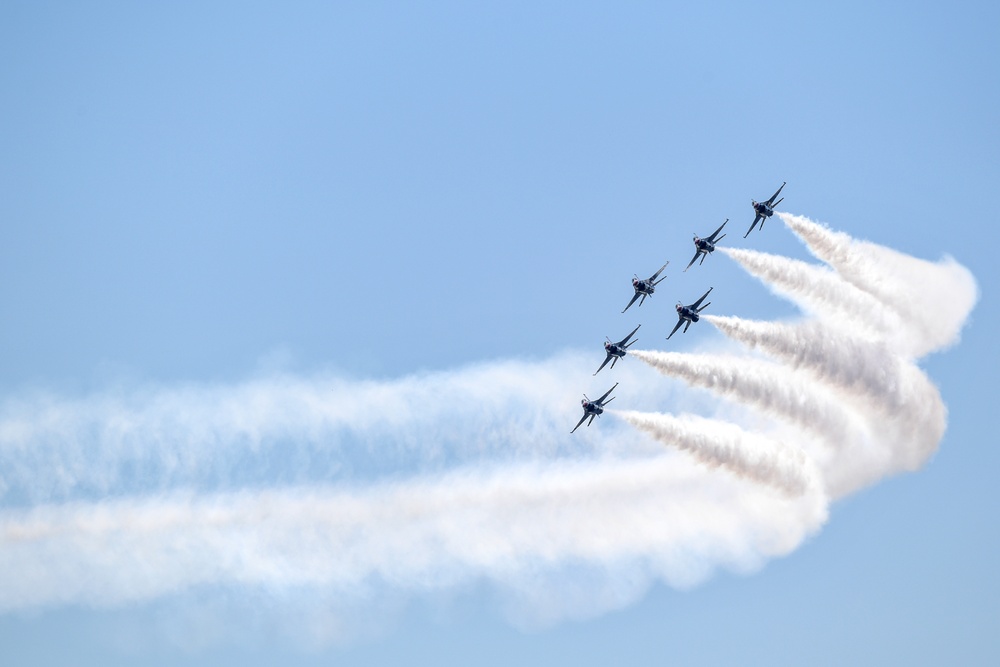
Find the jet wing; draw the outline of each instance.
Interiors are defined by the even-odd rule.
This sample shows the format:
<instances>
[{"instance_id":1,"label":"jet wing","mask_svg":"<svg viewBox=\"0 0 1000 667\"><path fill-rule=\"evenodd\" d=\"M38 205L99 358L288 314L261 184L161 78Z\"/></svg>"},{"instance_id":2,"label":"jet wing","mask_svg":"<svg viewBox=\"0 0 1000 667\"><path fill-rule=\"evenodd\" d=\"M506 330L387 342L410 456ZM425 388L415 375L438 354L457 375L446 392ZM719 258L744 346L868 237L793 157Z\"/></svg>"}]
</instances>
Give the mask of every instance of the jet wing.
<instances>
[{"instance_id":1,"label":"jet wing","mask_svg":"<svg viewBox=\"0 0 1000 667\"><path fill-rule=\"evenodd\" d=\"M722 230L728 222L727 218L726 221L706 239L710 243L714 243L718 240L723 237L715 238ZM725 234L721 235L725 237Z\"/></svg>"},{"instance_id":2,"label":"jet wing","mask_svg":"<svg viewBox=\"0 0 1000 667\"><path fill-rule=\"evenodd\" d=\"M596 376L608 363L610 361L614 358L614 355L608 353L605 360L603 362L594 374Z\"/></svg>"},{"instance_id":3,"label":"jet wing","mask_svg":"<svg viewBox=\"0 0 1000 667\"><path fill-rule=\"evenodd\" d=\"M669 340L685 321L684 318L680 317L677 323L669 335L668 334L667 340Z\"/></svg>"},{"instance_id":4,"label":"jet wing","mask_svg":"<svg viewBox=\"0 0 1000 667\"><path fill-rule=\"evenodd\" d=\"M589 415L589 414L585 412L585 413L581 419L571 432L571 435L576 430L578 429L580 425L582 425Z\"/></svg>"},{"instance_id":5,"label":"jet wing","mask_svg":"<svg viewBox=\"0 0 1000 667\"><path fill-rule=\"evenodd\" d=\"M628 310L629 307L641 296L646 297L643 293L636 291L632 298L628 304L622 312L623 313Z\"/></svg>"},{"instance_id":6,"label":"jet wing","mask_svg":"<svg viewBox=\"0 0 1000 667\"><path fill-rule=\"evenodd\" d=\"M595 402L599 405L603 405L605 400L614 390L618 385L618 383L614 383L616 384Z\"/></svg>"},{"instance_id":7,"label":"jet wing","mask_svg":"<svg viewBox=\"0 0 1000 667\"><path fill-rule=\"evenodd\" d=\"M698 310L700 305L712 290L715 287L710 287L710 289L701 297L695 302L688 307L694 310Z\"/></svg>"},{"instance_id":8,"label":"jet wing","mask_svg":"<svg viewBox=\"0 0 1000 667\"><path fill-rule=\"evenodd\" d=\"M783 188L786 183L787 182L783 182L782 186L774 193L771 198L769 198L766 202L770 207L775 205L774 199L775 200Z\"/></svg>"},{"instance_id":9,"label":"jet wing","mask_svg":"<svg viewBox=\"0 0 1000 667\"><path fill-rule=\"evenodd\" d=\"M655 284L657 277L659 276L669 263L669 261L664 264L660 269L649 278L648 282Z\"/></svg>"},{"instance_id":10,"label":"jet wing","mask_svg":"<svg viewBox=\"0 0 1000 667\"><path fill-rule=\"evenodd\" d=\"M696 253L690 262L684 270L685 273L693 264L698 258L702 251L698 250L697 249Z\"/></svg>"},{"instance_id":11,"label":"jet wing","mask_svg":"<svg viewBox=\"0 0 1000 667\"><path fill-rule=\"evenodd\" d=\"M637 331L641 324L640 324L629 334L623 339L617 343L618 346L625 347L628 342L631 338Z\"/></svg>"},{"instance_id":12,"label":"jet wing","mask_svg":"<svg viewBox=\"0 0 1000 667\"><path fill-rule=\"evenodd\" d=\"M755 218L751 226L743 238L746 238L749 234L755 228L759 221L761 221L763 217L759 212L755 217Z\"/></svg>"}]
</instances>

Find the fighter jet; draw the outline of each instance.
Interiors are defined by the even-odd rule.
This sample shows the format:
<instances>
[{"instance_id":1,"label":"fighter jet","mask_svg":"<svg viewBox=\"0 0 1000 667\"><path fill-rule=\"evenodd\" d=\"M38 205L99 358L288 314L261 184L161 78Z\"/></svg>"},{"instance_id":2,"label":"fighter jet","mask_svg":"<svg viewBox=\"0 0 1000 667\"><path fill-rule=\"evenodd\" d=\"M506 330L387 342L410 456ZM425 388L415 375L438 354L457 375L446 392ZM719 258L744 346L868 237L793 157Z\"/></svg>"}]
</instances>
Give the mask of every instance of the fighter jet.
<instances>
[{"instance_id":1,"label":"fighter jet","mask_svg":"<svg viewBox=\"0 0 1000 667\"><path fill-rule=\"evenodd\" d=\"M706 257L715 250L715 244L722 239L725 235L719 236L718 235L728 221L728 218L722 225L709 236L705 238L701 238L695 235L693 240L696 247L696 254L684 271L686 272L701 254L701 262L698 264L701 265Z\"/></svg>"},{"instance_id":2,"label":"fighter jet","mask_svg":"<svg viewBox=\"0 0 1000 667\"><path fill-rule=\"evenodd\" d=\"M666 277L656 280L660 274L670 262L668 261L655 273L649 278L645 280L638 279L637 275L633 278L632 283L635 293L626 307L622 312L623 313L641 296L643 297L639 304L641 306L647 296L651 296L655 290L655 286Z\"/></svg>"},{"instance_id":3,"label":"fighter jet","mask_svg":"<svg viewBox=\"0 0 1000 667\"><path fill-rule=\"evenodd\" d=\"M745 239L760 221L762 229L763 220L772 216L775 208L784 198L774 201L786 183L787 182L783 182L782 186L767 200L763 202L758 202L752 199L752 206L755 211L756 216L750 228L744 237Z\"/></svg>"},{"instance_id":4,"label":"fighter jet","mask_svg":"<svg viewBox=\"0 0 1000 667\"><path fill-rule=\"evenodd\" d=\"M611 368L613 368L618 359L624 357L627 353L627 348L638 340L629 341L641 325L639 325L629 334L623 339L616 343L612 343L609 338L604 345L607 355L605 360L594 374L596 376L607 364L610 360L612 363Z\"/></svg>"},{"instance_id":5,"label":"fighter jet","mask_svg":"<svg viewBox=\"0 0 1000 667\"><path fill-rule=\"evenodd\" d=\"M589 427L595 417L603 413L605 405L615 399L606 399L617 386L618 382L611 388L605 394L595 401L590 401L584 394L584 400L580 401L584 411L583 416L571 433L575 432L589 416L590 420L587 425Z\"/></svg>"},{"instance_id":6,"label":"fighter jet","mask_svg":"<svg viewBox=\"0 0 1000 667\"><path fill-rule=\"evenodd\" d=\"M707 303L702 306L702 302L714 288L710 287L710 289L700 298L692 304L683 307L679 302L675 308L678 314L679 320L667 338L669 340L683 323L685 325L683 333L687 331L692 322L698 322L700 318L699 313L707 307L711 302Z\"/></svg>"}]
</instances>

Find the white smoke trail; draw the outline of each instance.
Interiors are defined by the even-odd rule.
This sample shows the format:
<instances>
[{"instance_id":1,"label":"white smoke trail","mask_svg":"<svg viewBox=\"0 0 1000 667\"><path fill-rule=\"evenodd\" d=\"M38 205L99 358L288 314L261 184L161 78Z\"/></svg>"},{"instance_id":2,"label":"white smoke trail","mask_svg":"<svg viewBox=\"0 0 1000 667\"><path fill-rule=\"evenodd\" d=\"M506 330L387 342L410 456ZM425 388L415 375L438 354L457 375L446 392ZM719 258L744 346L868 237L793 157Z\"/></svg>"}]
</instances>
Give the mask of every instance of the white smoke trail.
<instances>
[{"instance_id":1,"label":"white smoke trail","mask_svg":"<svg viewBox=\"0 0 1000 667\"><path fill-rule=\"evenodd\" d=\"M895 314L887 311L875 297L847 283L829 268L817 266L789 258L751 250L721 247L721 251L733 259L752 275L760 279L778 294L790 299L808 313L822 320L827 326L856 331L871 339L882 340L902 330L904 325Z\"/></svg>"},{"instance_id":2,"label":"white smoke trail","mask_svg":"<svg viewBox=\"0 0 1000 667\"><path fill-rule=\"evenodd\" d=\"M430 469L487 458L558 456L580 451L580 439L570 446L563 431L573 424L576 409L565 397L587 387L591 377L583 371L593 355L565 355L539 363L507 361L474 366L456 371L419 375L383 382L346 380L338 377L265 377L232 385L165 387L134 387L73 400L46 395L9 399L0 403L0 499L37 502L135 492L165 491L178 486L210 490L274 483L314 482L362 474ZM632 368L615 369L631 385Z\"/></svg>"},{"instance_id":3,"label":"white smoke trail","mask_svg":"<svg viewBox=\"0 0 1000 667\"><path fill-rule=\"evenodd\" d=\"M815 321L794 324L751 321L733 317L706 316L705 319L731 338L768 354L790 367L811 374L816 387L828 398L866 422L868 441L879 448L878 462L872 460L872 451L859 450L853 457L833 458L825 474L837 496L871 483L886 474L920 468L936 449L946 427L946 410L938 390L921 370L884 343L875 343L833 331Z\"/></svg>"},{"instance_id":4,"label":"white smoke trail","mask_svg":"<svg viewBox=\"0 0 1000 667\"><path fill-rule=\"evenodd\" d=\"M784 367L754 359L730 357L719 355L704 355L637 350L629 353L662 373L682 380L692 385L710 390L719 395L756 408L767 414L787 421L809 431L813 436L821 438L834 447L842 446L846 443L867 440L866 425L859 421L854 414L829 399L816 384Z\"/></svg>"},{"instance_id":5,"label":"white smoke trail","mask_svg":"<svg viewBox=\"0 0 1000 667\"><path fill-rule=\"evenodd\" d=\"M690 416L680 418L669 415L642 413L631 411L615 411L616 415L660 441L677 447L692 454L699 461L711 467L721 467L735 474L776 488L793 496L800 496L808 492L822 494L822 486L813 462L800 449L790 447L781 442L750 433L734 425Z\"/></svg>"},{"instance_id":6,"label":"white smoke trail","mask_svg":"<svg viewBox=\"0 0 1000 667\"><path fill-rule=\"evenodd\" d=\"M919 259L876 244L857 240L801 216L778 212L779 217L800 237L815 256L830 265L844 280L877 298L879 302L904 318L908 324L905 330L910 354L919 357L955 343L962 327L978 299L978 289L971 273L949 256L936 263Z\"/></svg>"},{"instance_id":7,"label":"white smoke trail","mask_svg":"<svg viewBox=\"0 0 1000 667\"><path fill-rule=\"evenodd\" d=\"M556 595L534 613L552 618L591 614L632 600L657 577L679 586L695 584L718 566L742 568L794 549L825 520L825 504L819 499L795 500L709 474L666 454L653 457L541 463L455 470L443 475L343 489L323 487L213 495L196 494L42 506L0 514L0 608L7 610L66 604L116 606L148 600L206 584L279 588L320 587L334 597L381 585L414 592L452 587L484 578L505 589L523 589L542 572L583 561L609 573L628 568L636 585L627 590L604 591L597 576L586 606L564 606Z\"/></svg>"},{"instance_id":8,"label":"white smoke trail","mask_svg":"<svg viewBox=\"0 0 1000 667\"><path fill-rule=\"evenodd\" d=\"M684 354L637 352L632 354L663 372L755 408L803 431L800 440L817 433L838 446L835 454L817 457L827 491L835 498L854 491L890 474L920 468L936 450L946 426L947 412L939 392L911 359L954 342L977 297L977 288L969 272L949 259L937 264L912 258L873 244L859 242L803 218L782 213L782 218L799 234L817 257L830 263L837 272L786 258L748 250L723 249L726 254L781 295L789 297L815 319L797 325L749 321L731 317L705 316L726 335L777 360L777 367L746 358L732 359ZM935 310L931 303L947 294L953 299L949 309ZM923 286L929 280L936 284L930 291Z\"/></svg>"},{"instance_id":9,"label":"white smoke trail","mask_svg":"<svg viewBox=\"0 0 1000 667\"><path fill-rule=\"evenodd\" d=\"M936 389L910 360L912 355L954 342L976 294L966 270L945 265L933 275L953 297L956 319L938 328L926 324L916 283L892 276L937 266L836 237L832 241L803 222L794 222L837 271L751 251L721 249L780 293L790 297L816 319L797 326L708 317L721 331L776 360L634 351L630 355L772 418L767 429L646 413L672 403L662 380L637 363L616 367L620 401L634 410L568 436L580 410L566 397L594 391L591 356L569 355L542 362L506 362L385 382L279 377L226 386L150 388L75 399L38 395L0 402L0 611L71 605L118 607L212 588L310 593L326 601L353 600L335 626L387 590L419 594L488 582L517 605L516 615L530 623L592 615L633 602L656 580L689 587L720 567L744 571L794 549L825 522L828 501L897 471L915 469L929 458L944 431L946 412ZM647 435L689 454L663 453Z\"/></svg>"},{"instance_id":10,"label":"white smoke trail","mask_svg":"<svg viewBox=\"0 0 1000 667\"><path fill-rule=\"evenodd\" d=\"M839 388L849 397L856 397L865 404L875 401L889 412L894 412L913 402L915 394L926 393L937 398L937 392L926 376L884 342L874 342L844 334L831 332L829 328L815 321L807 321L794 324L779 322L747 320L739 317L706 315L702 317L727 336L753 349L759 349L791 368L808 371L816 379ZM922 409L926 406L925 401L914 401L923 404Z\"/></svg>"},{"instance_id":11,"label":"white smoke trail","mask_svg":"<svg viewBox=\"0 0 1000 667\"><path fill-rule=\"evenodd\" d=\"M325 600L357 599L329 624L339 627L392 591L415 594L461 589L479 581L491 582L502 598L512 599L514 622L534 624L599 613L634 601L656 580L689 587L720 567L744 571L793 548L825 520L824 502L781 499L751 483L718 476L668 455L623 423L609 418L569 436L580 409L565 397L592 386L590 355L567 355L540 363L506 362L382 383L279 377L226 386L153 388L75 399L48 396L5 401L0 408L0 472L9 489L0 516L0 609L10 610L72 604L113 607L173 597L204 588L292 591L307 589ZM622 383L620 400L634 406L659 403L670 394L638 363L615 368ZM252 468L252 475L235 475L237 467Z\"/></svg>"}]
</instances>

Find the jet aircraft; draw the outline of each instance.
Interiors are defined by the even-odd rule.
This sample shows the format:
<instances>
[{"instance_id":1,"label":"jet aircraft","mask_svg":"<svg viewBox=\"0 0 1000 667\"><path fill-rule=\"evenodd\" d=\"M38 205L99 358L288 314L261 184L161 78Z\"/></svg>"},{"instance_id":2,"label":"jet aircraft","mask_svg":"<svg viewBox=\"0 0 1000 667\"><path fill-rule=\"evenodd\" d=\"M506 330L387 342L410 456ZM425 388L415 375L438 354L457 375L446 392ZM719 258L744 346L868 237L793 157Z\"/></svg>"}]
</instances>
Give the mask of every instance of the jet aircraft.
<instances>
[{"instance_id":1,"label":"jet aircraft","mask_svg":"<svg viewBox=\"0 0 1000 667\"><path fill-rule=\"evenodd\" d=\"M632 284L635 292L631 300L622 312L623 313L641 296L643 297L639 304L641 306L647 296L651 296L655 290L655 286L665 278L656 279L669 263L669 260L655 273L649 278L645 280L638 279L637 275L633 277Z\"/></svg>"},{"instance_id":2,"label":"jet aircraft","mask_svg":"<svg viewBox=\"0 0 1000 667\"><path fill-rule=\"evenodd\" d=\"M775 208L784 198L774 201L786 183L787 182L783 182L782 186L767 200L763 202L758 202L752 199L752 206L755 211L755 218L750 228L744 237L745 239L760 221L762 230L763 220L772 216Z\"/></svg>"},{"instance_id":3,"label":"jet aircraft","mask_svg":"<svg viewBox=\"0 0 1000 667\"><path fill-rule=\"evenodd\" d=\"M687 331L692 322L698 322L700 318L699 313L707 307L711 302L707 303L702 306L702 302L714 288L710 287L710 289L700 298L692 304L685 306L678 303L675 308L678 314L679 320L667 338L669 340L683 323L685 325L683 333Z\"/></svg>"},{"instance_id":4,"label":"jet aircraft","mask_svg":"<svg viewBox=\"0 0 1000 667\"><path fill-rule=\"evenodd\" d=\"M603 413L605 405L615 399L613 398L607 398L619 383L617 383L611 388L605 394L595 401L590 401L584 394L584 400L580 401L584 411L583 416L571 433L575 432L589 416L590 420L587 425L589 427L595 417Z\"/></svg>"},{"instance_id":5,"label":"jet aircraft","mask_svg":"<svg viewBox=\"0 0 1000 667\"><path fill-rule=\"evenodd\" d=\"M641 325L639 325L629 334L623 339L616 343L612 343L609 338L604 345L607 355L605 360L594 374L596 376L607 364L610 360L612 369L619 358L626 356L628 347L637 342L637 340L629 341Z\"/></svg>"},{"instance_id":6,"label":"jet aircraft","mask_svg":"<svg viewBox=\"0 0 1000 667\"><path fill-rule=\"evenodd\" d=\"M718 236L719 232L723 229L728 220L728 218L722 225L709 236L705 238L701 238L695 235L693 240L696 247L696 253L689 264L684 271L686 272L698 258L701 254L701 262L698 264L701 265L706 257L715 250L715 244L726 235Z\"/></svg>"}]
</instances>

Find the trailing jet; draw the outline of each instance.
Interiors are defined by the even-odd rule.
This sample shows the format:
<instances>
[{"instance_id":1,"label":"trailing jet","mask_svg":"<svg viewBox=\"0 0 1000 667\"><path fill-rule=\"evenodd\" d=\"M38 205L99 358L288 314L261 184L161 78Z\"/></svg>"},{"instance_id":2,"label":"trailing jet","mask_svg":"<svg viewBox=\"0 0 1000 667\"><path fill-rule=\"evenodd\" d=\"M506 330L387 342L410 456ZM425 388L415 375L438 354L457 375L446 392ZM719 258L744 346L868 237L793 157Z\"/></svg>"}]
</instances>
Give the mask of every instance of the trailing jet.
<instances>
[{"instance_id":1,"label":"trailing jet","mask_svg":"<svg viewBox=\"0 0 1000 667\"><path fill-rule=\"evenodd\" d=\"M782 186L767 200L763 202L758 202L752 199L752 206L755 211L756 216L750 228L744 237L745 239L760 221L762 230L763 224L763 220L772 216L775 208L784 198L774 201L786 183L787 182L783 182Z\"/></svg>"},{"instance_id":2,"label":"trailing jet","mask_svg":"<svg viewBox=\"0 0 1000 667\"><path fill-rule=\"evenodd\" d=\"M611 388L605 394L595 401L590 401L584 394L584 400L580 401L584 411L583 416L571 433L572 433L590 417L590 422L586 425L589 427L595 417L603 413L605 404L611 402L615 398L606 399L617 386L618 382Z\"/></svg>"},{"instance_id":3,"label":"trailing jet","mask_svg":"<svg viewBox=\"0 0 1000 667\"><path fill-rule=\"evenodd\" d=\"M684 271L686 272L701 254L701 262L698 264L701 265L706 257L715 250L715 244L726 235L718 236L719 232L723 229L728 220L728 218L722 225L709 236L705 238L701 238L695 235L693 240L696 247L696 254Z\"/></svg>"},{"instance_id":4,"label":"trailing jet","mask_svg":"<svg viewBox=\"0 0 1000 667\"><path fill-rule=\"evenodd\" d=\"M683 333L687 331L692 322L698 322L700 318L699 313L707 307L711 302L707 303L702 306L702 302L714 288L710 287L710 289L700 298L692 304L683 307L679 302L675 308L678 314L679 320L667 338L669 340L683 323L685 325Z\"/></svg>"},{"instance_id":5,"label":"trailing jet","mask_svg":"<svg viewBox=\"0 0 1000 667\"><path fill-rule=\"evenodd\" d=\"M623 313L641 296L643 297L639 304L641 306L647 296L651 296L655 290L655 286L666 277L656 280L660 274L670 262L668 261L655 273L649 278L645 280L638 279L637 275L633 278L632 283L635 293L626 307L622 312Z\"/></svg>"},{"instance_id":6,"label":"trailing jet","mask_svg":"<svg viewBox=\"0 0 1000 667\"><path fill-rule=\"evenodd\" d=\"M612 343L609 338L604 345L607 355L605 360L594 374L596 376L607 364L610 360L612 362L611 366L612 370L618 359L624 357L627 353L627 348L638 340L629 341L641 325L639 325L629 334L623 339L616 343Z\"/></svg>"}]
</instances>

